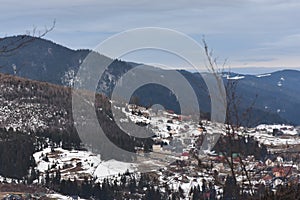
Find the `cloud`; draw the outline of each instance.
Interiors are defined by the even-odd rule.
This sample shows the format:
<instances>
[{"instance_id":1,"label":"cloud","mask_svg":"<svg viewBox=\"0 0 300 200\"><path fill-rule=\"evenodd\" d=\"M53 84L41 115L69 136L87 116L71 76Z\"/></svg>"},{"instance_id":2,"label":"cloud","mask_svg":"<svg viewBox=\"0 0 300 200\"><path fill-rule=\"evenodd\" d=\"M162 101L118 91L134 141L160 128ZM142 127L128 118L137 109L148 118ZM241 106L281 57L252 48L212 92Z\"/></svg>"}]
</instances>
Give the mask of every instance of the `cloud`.
<instances>
[{"instance_id":1,"label":"cloud","mask_svg":"<svg viewBox=\"0 0 300 200\"><path fill-rule=\"evenodd\" d=\"M278 48L283 49L281 48L294 47L300 48L300 34L294 34L292 35L288 35L283 37L276 41L271 42L262 44L264 46L267 48L271 49Z\"/></svg>"},{"instance_id":2,"label":"cloud","mask_svg":"<svg viewBox=\"0 0 300 200\"><path fill-rule=\"evenodd\" d=\"M293 56L297 54L296 49L300 44L300 29L297 22L300 17L300 3L296 0L228 0L224 1L216 0L174 0L170 1L146 0L113 0L109 1L97 0L51 0L39 1L29 0L25 1L15 0L2 0L0 10L0 22L2 26L0 35L7 35L24 33L35 26L42 30L45 25L50 25L55 18L57 23L54 31L50 33L47 37L72 48L92 48L109 36L118 32L133 28L147 26L165 27L177 30L187 34L199 41L204 34L216 52L218 56L231 59L232 63L243 65L242 59L254 64L259 60L269 64L277 64L272 60L268 59L280 55L279 48L284 47L284 54Z\"/></svg>"}]
</instances>

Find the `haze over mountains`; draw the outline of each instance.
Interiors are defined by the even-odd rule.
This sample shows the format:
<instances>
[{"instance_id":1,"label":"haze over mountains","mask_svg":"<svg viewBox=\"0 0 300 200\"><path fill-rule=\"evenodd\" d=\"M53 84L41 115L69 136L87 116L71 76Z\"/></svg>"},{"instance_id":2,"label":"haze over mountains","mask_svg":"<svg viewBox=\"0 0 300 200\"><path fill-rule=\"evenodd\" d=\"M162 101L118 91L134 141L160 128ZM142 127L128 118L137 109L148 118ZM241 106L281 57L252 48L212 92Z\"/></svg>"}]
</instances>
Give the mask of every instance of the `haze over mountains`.
<instances>
[{"instance_id":1,"label":"haze over mountains","mask_svg":"<svg viewBox=\"0 0 300 200\"><path fill-rule=\"evenodd\" d=\"M251 121L246 125L253 126L262 123L288 123L300 125L300 96L299 98L300 89L298 86L300 79L300 72L295 70L282 70L270 74L256 75L244 75L233 73L224 73L223 77L225 84L229 81L237 81L236 92L240 99L239 109L240 114L255 102L251 114ZM84 59L92 51L88 50L73 50L43 39L36 39L12 53L3 56L0 60L0 72L18 76L25 78L67 86L71 86L75 75ZM173 93L166 88L155 84L152 84L141 87L133 95L138 97L140 104L147 106L155 104L162 104L166 109L170 109L179 112L180 108ZM137 64L118 60L114 60L103 75L99 82L98 91L110 96L118 79L125 73L136 66ZM200 110L206 112L210 112L210 99L204 82L201 75L183 70L178 70L189 82L194 90L198 98ZM6 38L0 42L0 46L13 43L24 36Z\"/></svg>"}]
</instances>

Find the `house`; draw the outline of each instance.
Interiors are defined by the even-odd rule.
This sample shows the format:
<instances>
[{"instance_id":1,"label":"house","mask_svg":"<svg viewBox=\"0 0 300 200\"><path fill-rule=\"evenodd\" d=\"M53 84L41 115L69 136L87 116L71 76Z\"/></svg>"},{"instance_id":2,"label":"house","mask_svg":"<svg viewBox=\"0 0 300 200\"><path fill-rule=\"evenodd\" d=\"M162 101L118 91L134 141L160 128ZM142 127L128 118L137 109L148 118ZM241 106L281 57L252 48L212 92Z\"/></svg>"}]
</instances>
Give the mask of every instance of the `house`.
<instances>
[{"instance_id":1,"label":"house","mask_svg":"<svg viewBox=\"0 0 300 200\"><path fill-rule=\"evenodd\" d=\"M291 175L292 171L292 167L284 167L280 166L282 167L274 167L272 170L273 175L276 177L285 177L289 175Z\"/></svg>"},{"instance_id":2,"label":"house","mask_svg":"<svg viewBox=\"0 0 300 200\"><path fill-rule=\"evenodd\" d=\"M219 156L216 156L214 160L217 162L221 162L221 163L225 162L225 156L221 155L217 155Z\"/></svg>"},{"instance_id":3,"label":"house","mask_svg":"<svg viewBox=\"0 0 300 200\"><path fill-rule=\"evenodd\" d=\"M189 138L184 138L183 141L184 144L188 145L192 143L192 140Z\"/></svg>"},{"instance_id":4,"label":"house","mask_svg":"<svg viewBox=\"0 0 300 200\"><path fill-rule=\"evenodd\" d=\"M154 145L152 146L153 152L160 152L161 150L161 145Z\"/></svg>"},{"instance_id":5,"label":"house","mask_svg":"<svg viewBox=\"0 0 300 200\"><path fill-rule=\"evenodd\" d=\"M173 114L176 113L172 110L166 110L166 112L170 114Z\"/></svg>"},{"instance_id":6,"label":"house","mask_svg":"<svg viewBox=\"0 0 300 200\"><path fill-rule=\"evenodd\" d=\"M179 115L178 118L179 121L187 121L191 120L191 116L189 116Z\"/></svg>"},{"instance_id":7,"label":"house","mask_svg":"<svg viewBox=\"0 0 300 200\"><path fill-rule=\"evenodd\" d=\"M283 134L284 133L280 130L276 128L274 129L273 130L272 135L275 136L282 136Z\"/></svg>"},{"instance_id":8,"label":"house","mask_svg":"<svg viewBox=\"0 0 300 200\"><path fill-rule=\"evenodd\" d=\"M273 161L271 159L267 159L265 162L266 165L268 166L272 166L273 167L274 165Z\"/></svg>"},{"instance_id":9,"label":"house","mask_svg":"<svg viewBox=\"0 0 300 200\"><path fill-rule=\"evenodd\" d=\"M225 167L223 163L217 163L216 165L215 163L213 170L216 170L218 172L226 170L225 169Z\"/></svg>"},{"instance_id":10,"label":"house","mask_svg":"<svg viewBox=\"0 0 300 200\"><path fill-rule=\"evenodd\" d=\"M188 160L189 156L189 153L188 152L184 152L182 153L180 158L182 159L180 160Z\"/></svg>"},{"instance_id":11,"label":"house","mask_svg":"<svg viewBox=\"0 0 300 200\"><path fill-rule=\"evenodd\" d=\"M276 158L276 159L278 163L282 164L283 162L283 158L279 156Z\"/></svg>"}]
</instances>

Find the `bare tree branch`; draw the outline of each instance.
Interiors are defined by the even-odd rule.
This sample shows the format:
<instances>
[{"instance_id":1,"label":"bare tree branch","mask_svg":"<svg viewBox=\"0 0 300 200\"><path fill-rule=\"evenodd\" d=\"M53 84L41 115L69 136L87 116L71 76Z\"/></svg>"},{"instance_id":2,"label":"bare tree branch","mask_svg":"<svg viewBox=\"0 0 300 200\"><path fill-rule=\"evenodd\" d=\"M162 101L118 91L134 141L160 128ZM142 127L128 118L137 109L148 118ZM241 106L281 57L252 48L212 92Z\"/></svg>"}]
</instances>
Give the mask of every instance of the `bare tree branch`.
<instances>
[{"instance_id":1,"label":"bare tree branch","mask_svg":"<svg viewBox=\"0 0 300 200\"><path fill-rule=\"evenodd\" d=\"M0 46L0 56L8 56L9 54L10 53L15 51L18 49L23 47L32 42L36 39L38 38L42 38L50 32L55 28L56 21L54 20L52 25L49 28L46 26L44 31L37 34L36 27L34 27L31 33L29 31L26 35L22 36L16 40L2 46ZM0 42L3 42L7 39L5 38L0 38Z\"/></svg>"}]
</instances>

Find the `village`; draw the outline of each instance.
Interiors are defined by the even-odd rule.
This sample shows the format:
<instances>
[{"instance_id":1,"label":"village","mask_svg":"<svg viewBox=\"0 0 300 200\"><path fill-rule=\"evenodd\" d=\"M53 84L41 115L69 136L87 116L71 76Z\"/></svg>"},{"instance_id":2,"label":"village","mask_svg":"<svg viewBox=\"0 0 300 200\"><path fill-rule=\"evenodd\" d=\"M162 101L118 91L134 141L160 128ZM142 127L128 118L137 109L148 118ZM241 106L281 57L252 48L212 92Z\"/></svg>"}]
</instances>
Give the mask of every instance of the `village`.
<instances>
[{"instance_id":1,"label":"village","mask_svg":"<svg viewBox=\"0 0 300 200\"><path fill-rule=\"evenodd\" d=\"M277 188L281 185L300 183L300 169L299 160L300 158L298 154L300 147L299 127L295 127L288 125L262 125L252 128L239 128L236 138L245 138L246 143L251 141L264 149L266 156L262 159L257 159L254 155L242 156L240 152L233 152L231 156L222 154L222 152L216 153L210 146L199 155L198 151L202 146L203 136L212 135L216 132L226 135L226 125L215 123L205 120L198 122L193 120L191 116L176 115L173 111L152 110L130 105L123 111L134 123L145 123L152 129L155 134L153 137L155 142L152 154L156 154L157 164L164 161L170 162L159 170L159 174L162 185L172 183L172 187L177 188L180 186L185 192L187 197L192 188L198 185L204 188L209 188L209 184L213 183L219 197L221 196L227 177L231 175L231 169L230 164L227 159L232 160L233 165L232 167L235 172L236 179L241 188L246 191L254 193L260 190L269 190L275 192ZM248 172L247 177L244 170Z\"/></svg>"},{"instance_id":2,"label":"village","mask_svg":"<svg viewBox=\"0 0 300 200\"><path fill-rule=\"evenodd\" d=\"M115 160L102 160L100 155L87 151L48 147L34 154L33 156L37 165L36 169L39 173L38 179L34 180L35 185L47 185L47 177L55 178L58 173L61 180L79 181L83 183L86 179L101 183L106 179L119 180L120 174L136 174L131 176L140 177L142 173L147 173L154 179L158 181L158 186L163 190L167 187L182 194L182 199L191 199L196 191L203 196L219 199L223 197L231 182L232 172L241 191L254 195L268 191L276 193L281 186L300 183L300 175L299 155L300 145L299 128L288 125L261 125L251 128L239 127L232 139L232 146L226 146L228 128L226 124L216 123L206 120L198 121L191 116L179 115L171 111L146 108L130 104L123 107L118 108L123 114L119 121L123 123L132 122L153 132L153 143L151 152L147 153L141 148L136 148L137 158L136 162L129 163ZM46 198L51 199L59 195L43 191L42 193L32 193L30 198L42 199ZM2 195L4 199L12 199L20 196L26 199L26 193L20 194L8 192ZM5 179L0 181L12 184L16 181L10 178ZM60 196L59 199L72 199L72 197ZM217 144L211 144L217 140Z\"/></svg>"}]
</instances>

